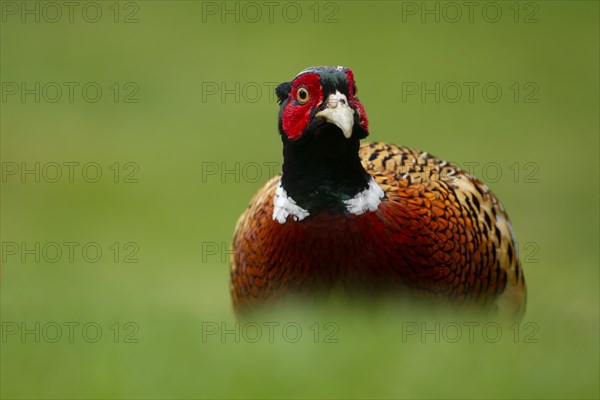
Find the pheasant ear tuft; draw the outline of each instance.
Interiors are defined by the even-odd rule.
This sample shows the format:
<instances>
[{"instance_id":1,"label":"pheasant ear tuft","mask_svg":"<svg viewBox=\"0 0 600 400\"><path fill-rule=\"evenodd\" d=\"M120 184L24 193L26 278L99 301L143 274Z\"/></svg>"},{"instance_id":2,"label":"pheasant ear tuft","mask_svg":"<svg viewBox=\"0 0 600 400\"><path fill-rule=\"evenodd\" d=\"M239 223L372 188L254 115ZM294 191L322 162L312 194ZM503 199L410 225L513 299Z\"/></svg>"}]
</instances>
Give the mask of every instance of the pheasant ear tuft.
<instances>
[{"instance_id":1,"label":"pheasant ear tuft","mask_svg":"<svg viewBox=\"0 0 600 400\"><path fill-rule=\"evenodd\" d=\"M282 83L276 87L275 92L279 100L279 104L282 104L288 97L291 90L292 84L292 82L285 82L283 83Z\"/></svg>"}]
</instances>

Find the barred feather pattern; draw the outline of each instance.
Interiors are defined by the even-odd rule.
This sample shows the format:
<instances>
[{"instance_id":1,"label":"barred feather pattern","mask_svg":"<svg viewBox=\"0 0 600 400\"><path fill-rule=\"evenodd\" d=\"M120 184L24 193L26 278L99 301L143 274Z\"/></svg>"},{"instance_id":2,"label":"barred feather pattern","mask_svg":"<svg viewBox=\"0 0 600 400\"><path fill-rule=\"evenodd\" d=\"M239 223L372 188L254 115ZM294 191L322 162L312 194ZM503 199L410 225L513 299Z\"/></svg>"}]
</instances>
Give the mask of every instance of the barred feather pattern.
<instances>
[{"instance_id":1,"label":"barred feather pattern","mask_svg":"<svg viewBox=\"0 0 600 400\"><path fill-rule=\"evenodd\" d=\"M370 294L402 292L446 302L496 308L503 315L518 319L525 312L526 286L511 226L505 210L486 185L454 165L418 150L384 143L362 143L359 153L363 166L385 192L385 197L377 210L360 215L321 212L302 221L295 221L290 217L283 225L273 220L273 197L281 176L274 177L260 189L238 221L233 240L233 255L231 259L231 293L235 310L241 312L254 309L264 304L277 303L292 293L307 293L339 290L359 294Z\"/></svg>"}]
</instances>

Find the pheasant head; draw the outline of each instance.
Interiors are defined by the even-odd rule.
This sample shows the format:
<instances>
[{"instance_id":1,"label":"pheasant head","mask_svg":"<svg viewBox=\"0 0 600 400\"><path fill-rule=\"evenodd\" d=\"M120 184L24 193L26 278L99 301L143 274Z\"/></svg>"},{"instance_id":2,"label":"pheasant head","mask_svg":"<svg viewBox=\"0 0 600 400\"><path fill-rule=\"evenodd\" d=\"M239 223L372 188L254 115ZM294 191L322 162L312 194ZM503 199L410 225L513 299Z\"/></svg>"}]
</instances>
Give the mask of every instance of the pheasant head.
<instances>
[{"instance_id":1,"label":"pheasant head","mask_svg":"<svg viewBox=\"0 0 600 400\"><path fill-rule=\"evenodd\" d=\"M323 134L325 130L329 135L342 134L346 139L355 138L362 139L368 135L368 120L363 106L357 97L357 89L352 70L339 66L337 67L313 67L303 70L290 82L283 83L277 87L276 92L279 98L281 106L279 117L280 131L284 138L290 141L297 140L307 135L316 135Z\"/></svg>"}]
</instances>

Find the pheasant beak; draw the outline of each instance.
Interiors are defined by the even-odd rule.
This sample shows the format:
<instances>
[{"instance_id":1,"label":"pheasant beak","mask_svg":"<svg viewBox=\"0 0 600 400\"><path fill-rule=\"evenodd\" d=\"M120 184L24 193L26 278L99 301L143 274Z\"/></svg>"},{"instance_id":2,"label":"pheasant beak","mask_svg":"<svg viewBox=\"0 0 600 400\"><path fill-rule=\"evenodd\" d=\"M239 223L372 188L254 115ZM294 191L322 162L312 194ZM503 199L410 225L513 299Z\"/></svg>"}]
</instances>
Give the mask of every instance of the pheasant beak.
<instances>
[{"instance_id":1,"label":"pheasant beak","mask_svg":"<svg viewBox=\"0 0 600 400\"><path fill-rule=\"evenodd\" d=\"M354 110L348 105L348 101L346 96L338 91L329 95L325 102L325 108L317 113L314 117L322 119L329 123L334 124L342 130L344 136L348 139L351 137L354 123Z\"/></svg>"}]
</instances>

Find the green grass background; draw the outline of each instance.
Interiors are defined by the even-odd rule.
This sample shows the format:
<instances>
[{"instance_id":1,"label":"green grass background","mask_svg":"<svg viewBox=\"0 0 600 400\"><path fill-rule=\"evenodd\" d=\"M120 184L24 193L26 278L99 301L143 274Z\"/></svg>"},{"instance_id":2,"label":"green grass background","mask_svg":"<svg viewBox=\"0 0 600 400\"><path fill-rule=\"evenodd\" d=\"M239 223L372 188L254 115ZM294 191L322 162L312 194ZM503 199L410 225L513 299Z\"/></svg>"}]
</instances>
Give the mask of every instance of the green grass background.
<instances>
[{"instance_id":1,"label":"green grass background","mask_svg":"<svg viewBox=\"0 0 600 400\"><path fill-rule=\"evenodd\" d=\"M1 157L3 162L98 162L107 176L112 163L136 162L138 184L113 183L109 177L93 185L76 178L76 183L21 182L13 177L1 184L1 230L2 242L99 242L106 252L110 243L137 242L139 264L114 263L107 254L98 263L36 262L9 256L1 266L1 318L3 323L99 323L104 331L99 343L87 343L77 332L73 344L64 337L56 344L10 335L1 344L1 398L315 398L599 398L599 211L599 6L595 1L538 1L537 24L513 23L509 2L497 2L504 12L500 23L486 23L476 11L474 22L420 22L419 15L402 22L402 2L337 1L337 24L313 23L309 2L300 4L305 16L297 23L288 23L276 11L274 22L221 22L218 15L202 23L202 3L190 1L139 1L138 24L112 23L108 2L101 2L105 15L98 24L85 23L76 12L75 23L22 23L10 16L0 27L2 82L99 82L105 91L101 102L21 102L13 97L1 103ZM435 338L402 340L403 323L438 320L415 309L381 308L377 313L341 306L332 310L290 309L270 318L301 323L304 334L298 344L277 340L254 343L202 339L202 322L234 324L228 292L228 260L202 254L202 243L229 243L236 221L253 194L269 176L263 167L260 182L202 177L203 163L212 162L229 166L281 161L281 145L276 129L277 106L265 89L257 102L212 96L202 102L202 82L224 82L228 85L286 81L308 65L339 65L353 68L370 121L371 139L413 146L455 162L499 163L503 176L489 185L507 208L520 244L532 243L524 267L529 290L528 310L523 322L537 324L536 343L514 342L507 324L498 344L482 340L436 343ZM402 82L498 82L505 91L499 103L488 103L478 94L473 102L402 101ZM140 89L137 104L112 103L107 87L114 82L136 82ZM514 82L534 82L539 86L538 103L513 103L508 87ZM337 343L314 343L308 327L313 322L338 324ZM138 343L113 343L110 324L136 322ZM536 183L515 180L510 165L537 164Z\"/></svg>"}]
</instances>

